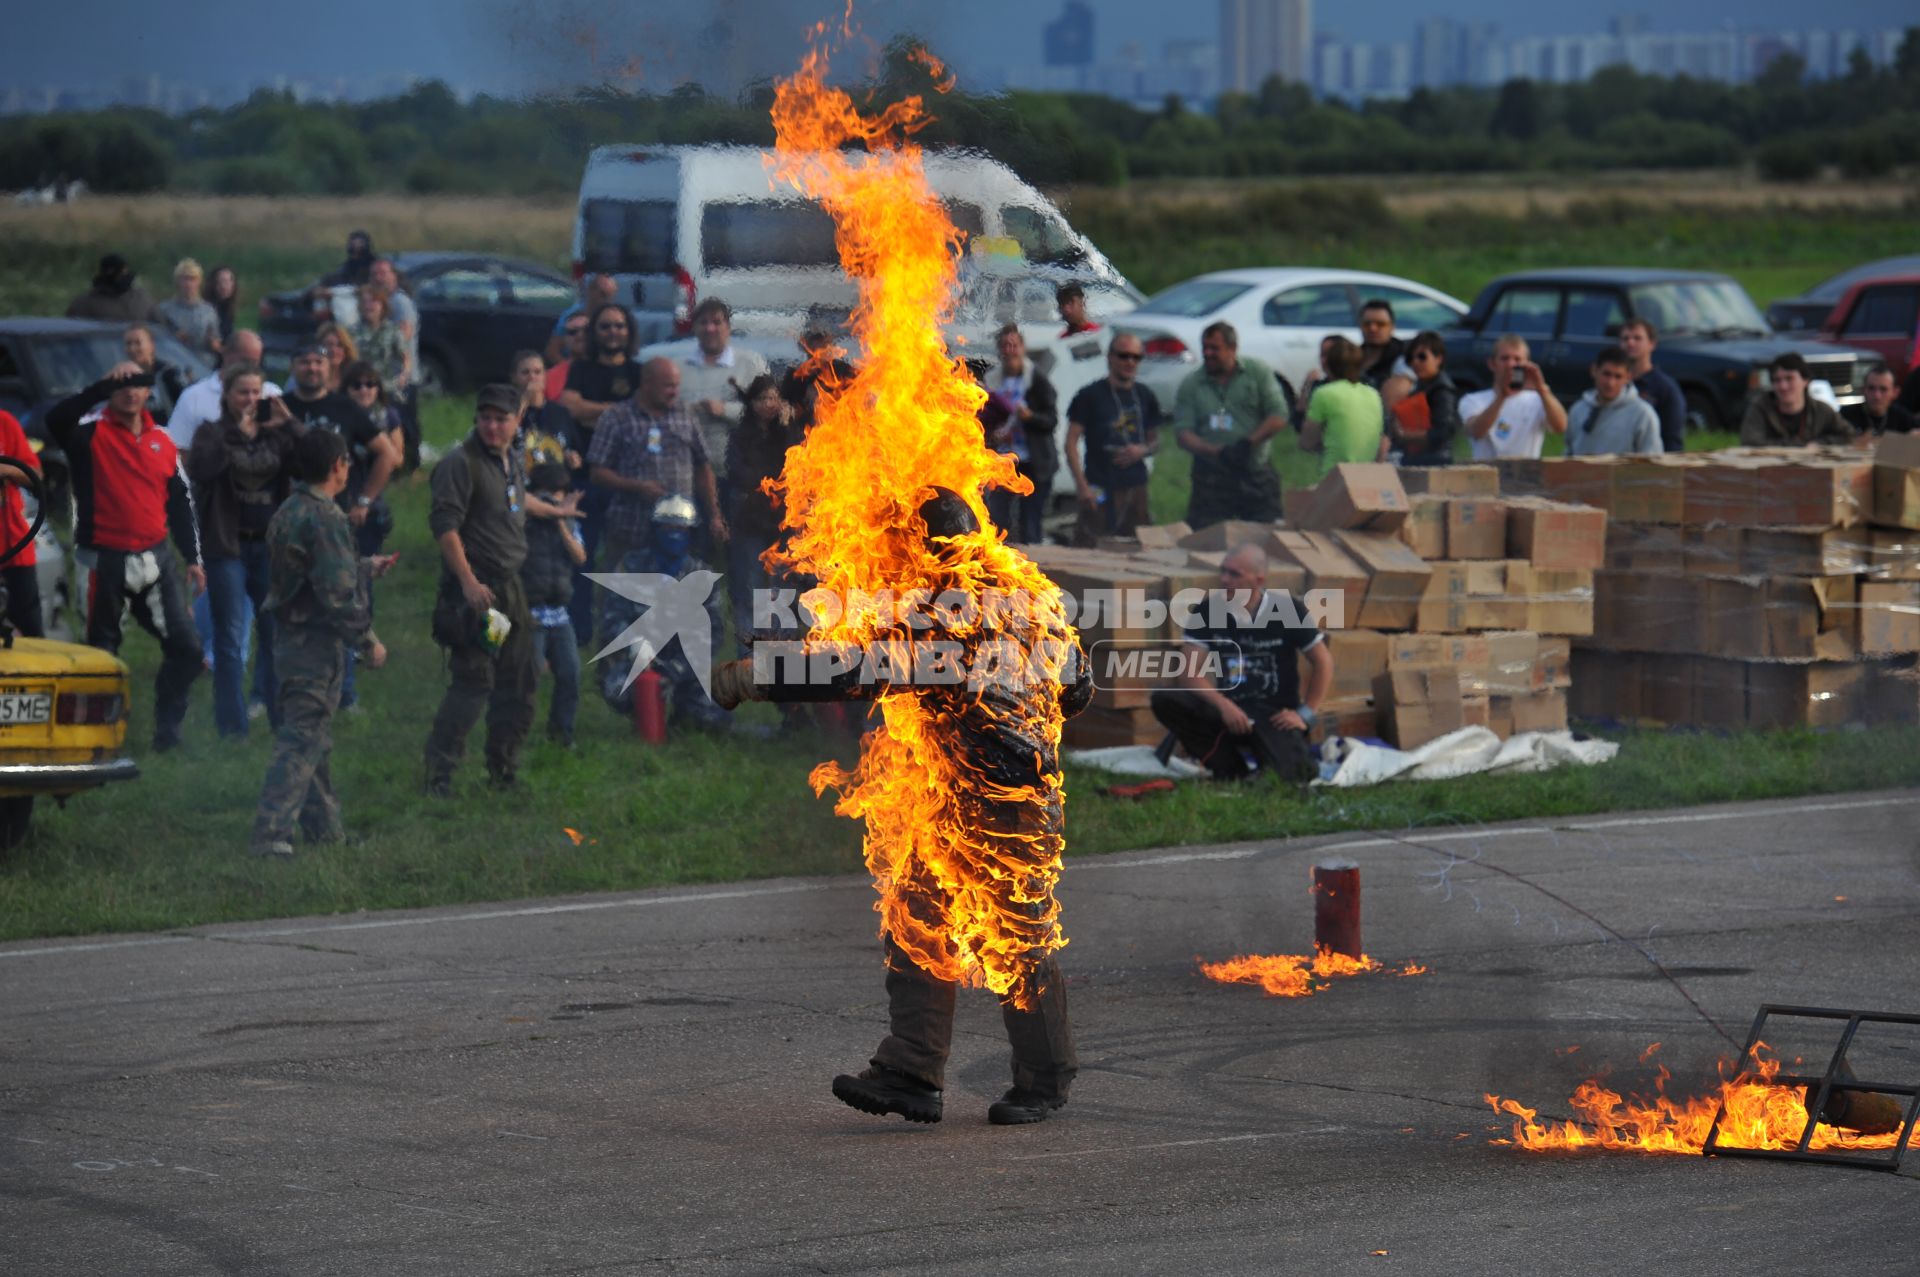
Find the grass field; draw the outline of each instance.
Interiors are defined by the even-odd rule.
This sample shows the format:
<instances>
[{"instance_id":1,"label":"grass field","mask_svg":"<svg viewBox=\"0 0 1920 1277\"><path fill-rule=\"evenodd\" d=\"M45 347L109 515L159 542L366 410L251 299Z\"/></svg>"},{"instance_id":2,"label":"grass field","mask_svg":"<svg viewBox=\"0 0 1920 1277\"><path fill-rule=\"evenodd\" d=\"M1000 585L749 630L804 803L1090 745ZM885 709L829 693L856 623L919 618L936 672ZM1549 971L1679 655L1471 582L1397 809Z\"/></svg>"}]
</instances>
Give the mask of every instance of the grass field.
<instances>
[{"instance_id":1,"label":"grass field","mask_svg":"<svg viewBox=\"0 0 1920 1277\"><path fill-rule=\"evenodd\" d=\"M398 907L857 869L860 830L807 790L805 773L825 756L853 757L851 740L676 736L665 748L648 749L588 691L581 708L578 752L564 753L536 734L526 764L527 792L503 798L477 784L478 761L455 800L431 803L419 794L424 733L445 682L440 655L426 635L438 559L425 530L425 488L417 481L394 492L401 566L381 587L377 625L393 653L389 669L361 674L365 712L337 721L334 775L359 844L304 854L292 864L255 863L242 853L270 744L262 723L246 743L215 738L207 682L196 687L186 746L163 757L148 752L154 645L136 633L125 652L136 672L134 738L142 779L37 811L34 835L0 870L0 939L109 930L169 928L229 919ZM1069 769L1069 854L1361 828L1394 830L1920 783L1920 730L1740 735L1625 733L1620 758L1601 768L1299 796L1272 786L1191 786L1138 804L1105 798L1100 776ZM376 199L335 203L158 199L90 202L69 210L0 208L0 313L58 311L108 248L127 252L152 283L182 254L238 266L250 301L265 290L302 283L337 259L346 230L365 226L382 249L461 245L564 261L569 208L522 202ZM1730 269L1764 302L1863 257L1912 249L1920 224L1904 195L1844 216L1807 212L1808 227L1763 199L1672 220L1665 241L1635 243L1645 209L1610 227L1563 215L1489 217L1450 203L1444 216L1416 208L1377 229L1382 251L1365 262L1467 293L1516 256L1569 254L1560 260L1662 261ZM1102 243L1143 286L1167 284L1192 265L1181 254L1267 261L1303 260L1304 251L1259 233L1185 241L1169 252L1153 237L1157 203ZM1155 516L1176 518L1185 510L1185 457L1171 451L1155 472ZM430 404L428 437L445 445L465 431L471 401Z\"/></svg>"}]
</instances>

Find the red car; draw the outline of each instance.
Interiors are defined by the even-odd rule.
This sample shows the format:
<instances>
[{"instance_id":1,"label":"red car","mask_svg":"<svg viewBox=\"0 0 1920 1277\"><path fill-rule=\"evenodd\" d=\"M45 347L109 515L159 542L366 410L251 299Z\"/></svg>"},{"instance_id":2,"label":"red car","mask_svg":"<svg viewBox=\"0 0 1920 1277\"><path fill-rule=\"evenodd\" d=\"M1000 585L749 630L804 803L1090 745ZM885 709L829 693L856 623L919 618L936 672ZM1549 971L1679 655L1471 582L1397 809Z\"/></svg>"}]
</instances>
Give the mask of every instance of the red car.
<instances>
[{"instance_id":1,"label":"red car","mask_svg":"<svg viewBox=\"0 0 1920 1277\"><path fill-rule=\"evenodd\" d=\"M1863 281L1849 288L1822 323L1818 341L1875 351L1894 372L1898 382L1904 382L1920 348L1920 274L1887 275Z\"/></svg>"}]
</instances>

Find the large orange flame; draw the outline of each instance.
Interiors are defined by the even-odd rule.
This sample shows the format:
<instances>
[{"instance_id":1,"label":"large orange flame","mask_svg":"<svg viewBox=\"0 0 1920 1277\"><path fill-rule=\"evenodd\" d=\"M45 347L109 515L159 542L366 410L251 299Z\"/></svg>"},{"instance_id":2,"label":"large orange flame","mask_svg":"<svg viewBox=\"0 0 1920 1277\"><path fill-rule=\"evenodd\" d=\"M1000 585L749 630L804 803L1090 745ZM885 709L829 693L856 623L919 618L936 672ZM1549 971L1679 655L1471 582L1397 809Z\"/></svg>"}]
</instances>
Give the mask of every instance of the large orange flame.
<instances>
[{"instance_id":1,"label":"large orange flame","mask_svg":"<svg viewBox=\"0 0 1920 1277\"><path fill-rule=\"evenodd\" d=\"M1658 1070L1653 1097L1622 1096L1596 1077L1578 1085L1569 1102L1582 1121L1540 1122L1537 1111L1514 1100L1488 1094L1483 1097L1496 1113L1516 1116L1512 1138L1493 1141L1535 1152L1592 1148L1655 1154L1701 1154L1717 1111L1726 1106L1715 1145L1734 1149L1796 1150L1808 1119L1805 1089L1771 1081L1781 1072L1781 1062L1765 1052L1764 1042L1756 1050L1756 1070L1729 1076L1730 1064L1722 1060L1720 1085L1714 1094L1676 1099L1665 1092L1671 1073L1663 1066ZM1816 1125L1808 1146L1812 1151L1861 1151L1893 1149L1899 1133L1865 1134L1821 1123ZM1910 1145L1920 1145L1920 1131Z\"/></svg>"},{"instance_id":2,"label":"large orange flame","mask_svg":"<svg viewBox=\"0 0 1920 1277\"><path fill-rule=\"evenodd\" d=\"M1201 972L1209 978L1224 983L1257 983L1270 995L1280 997L1307 997L1328 987L1313 981L1389 971L1383 964L1363 954L1357 958L1317 946L1313 955L1294 954L1239 956L1217 963L1201 962ZM1412 962L1390 973L1405 976L1425 974L1429 968Z\"/></svg>"},{"instance_id":3,"label":"large orange flame","mask_svg":"<svg viewBox=\"0 0 1920 1277\"><path fill-rule=\"evenodd\" d=\"M851 321L861 365L844 385L826 380L805 444L790 452L779 483L792 536L782 559L846 606L819 611L808 640L870 644L904 636L895 613L872 600L946 588L1018 592L1060 634L1070 634L1057 590L1032 563L988 530L935 558L917 512L934 484L960 493L990 530L980 493L987 483L1031 492L1008 456L988 450L977 415L985 394L946 346L941 327L953 308L962 240L927 181L921 152L910 136L932 119L918 95L865 115L846 93L825 83L829 60L817 40L798 73L776 86L774 177L821 203L835 220L838 256L860 293ZM882 725L866 736L854 771L823 763L810 776L816 791L837 789L839 813L865 819L865 859L878 889L882 929L928 973L1026 1002L1025 976L1064 941L1053 896L1064 842L1060 834L987 837L979 830L979 799L1044 805L1060 798L1057 770L1039 789L1010 793L966 769L943 743L937 715L915 693L881 695ZM1056 697L1047 695L1020 710L1026 736L1058 745L1063 717Z\"/></svg>"}]
</instances>

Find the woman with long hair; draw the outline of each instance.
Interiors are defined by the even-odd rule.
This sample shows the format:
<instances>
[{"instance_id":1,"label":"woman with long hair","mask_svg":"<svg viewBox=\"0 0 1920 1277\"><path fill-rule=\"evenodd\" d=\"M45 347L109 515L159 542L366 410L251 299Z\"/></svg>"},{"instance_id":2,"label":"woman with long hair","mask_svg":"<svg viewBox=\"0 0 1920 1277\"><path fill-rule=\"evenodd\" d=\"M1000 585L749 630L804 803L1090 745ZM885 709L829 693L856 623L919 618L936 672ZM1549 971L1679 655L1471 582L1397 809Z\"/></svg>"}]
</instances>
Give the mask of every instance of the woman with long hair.
<instances>
[{"instance_id":1,"label":"woman with long hair","mask_svg":"<svg viewBox=\"0 0 1920 1277\"><path fill-rule=\"evenodd\" d=\"M373 366L383 382L387 401L396 404L404 395L411 373L406 335L392 319L389 291L369 283L358 290L359 320L350 330L358 359Z\"/></svg>"},{"instance_id":2,"label":"woman with long hair","mask_svg":"<svg viewBox=\"0 0 1920 1277\"><path fill-rule=\"evenodd\" d=\"M1434 331L1421 331L1406 347L1405 356L1416 377L1389 405L1386 426L1392 446L1403 453L1403 466L1443 466L1451 463L1454 443L1460 432L1459 391L1445 370L1447 351L1443 338ZM1396 378L1388 384L1390 390L1406 378Z\"/></svg>"},{"instance_id":3,"label":"woman with long hair","mask_svg":"<svg viewBox=\"0 0 1920 1277\"><path fill-rule=\"evenodd\" d=\"M752 591L771 587L771 577L760 556L780 540L780 509L774 498L762 490L763 481L782 474L788 449L798 442L793 428L794 408L781 394L779 381L764 373L738 392L745 411L730 432L727 449L727 465L731 483L730 507L726 513L731 532L727 547L728 565L727 577L738 640L744 652L752 631Z\"/></svg>"},{"instance_id":4,"label":"woman with long hair","mask_svg":"<svg viewBox=\"0 0 1920 1277\"><path fill-rule=\"evenodd\" d=\"M219 321L219 338L223 346L232 336L239 299L237 274L232 267L224 264L215 267L205 278L201 296L214 309Z\"/></svg>"},{"instance_id":5,"label":"woman with long hair","mask_svg":"<svg viewBox=\"0 0 1920 1277\"><path fill-rule=\"evenodd\" d=\"M347 365L359 359L359 352L352 334L345 326L335 322L328 322L320 325L316 331L316 339L326 351L329 362L327 390L330 394L342 392L344 383L343 371Z\"/></svg>"},{"instance_id":6,"label":"woman with long hair","mask_svg":"<svg viewBox=\"0 0 1920 1277\"><path fill-rule=\"evenodd\" d=\"M264 377L258 366L245 363L222 372L221 417L197 431L185 464L195 492L214 629L214 703L216 726L222 737L244 738L248 728L245 645L249 610L254 617L261 685L274 723L278 723L277 688L272 667L272 619L264 609L270 581L270 561L266 541L268 524L290 490L288 455L304 428L277 395L263 398Z\"/></svg>"}]
</instances>

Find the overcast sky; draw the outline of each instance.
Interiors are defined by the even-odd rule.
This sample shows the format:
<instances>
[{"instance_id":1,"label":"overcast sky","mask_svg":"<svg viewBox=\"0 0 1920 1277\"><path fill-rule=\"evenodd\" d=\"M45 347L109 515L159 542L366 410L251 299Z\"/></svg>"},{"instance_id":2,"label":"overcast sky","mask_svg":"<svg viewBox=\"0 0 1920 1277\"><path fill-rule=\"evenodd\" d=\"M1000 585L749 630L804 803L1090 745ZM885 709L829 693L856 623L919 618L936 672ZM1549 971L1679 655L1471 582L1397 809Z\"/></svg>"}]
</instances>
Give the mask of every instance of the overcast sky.
<instances>
[{"instance_id":1,"label":"overcast sky","mask_svg":"<svg viewBox=\"0 0 1920 1277\"><path fill-rule=\"evenodd\" d=\"M756 75L796 60L805 24L841 12L834 0L284 0L61 0L52 4L10 0L4 26L8 55L0 67L0 84L115 85L125 76L157 72L168 80L212 85L261 82L276 75L320 79L414 73L505 96L612 79L639 87L666 88L691 70L726 67ZM1713 0L1680 4L1625 0L1617 7L1540 5L1537 0L1451 0L1442 11L1456 20L1490 20L1507 36L1601 29L1609 13L1648 12L1655 30L1704 30L1730 24L1749 30L1787 30L1810 23L1872 31L1919 21L1912 0ZM923 34L965 79L994 67L1038 65L1039 25L1060 12L1060 0L856 0L857 21L877 41L900 29ZM1096 0L1098 50L1105 58L1126 41L1138 41L1152 59L1168 39L1214 39L1217 8L1210 0ZM1315 28L1346 39L1410 39L1413 24L1436 11L1431 0L1375 0L1363 5L1322 2L1316 6Z\"/></svg>"}]
</instances>

